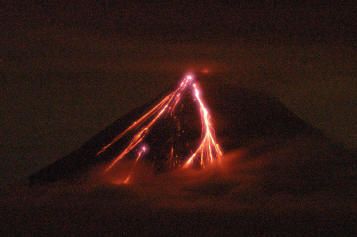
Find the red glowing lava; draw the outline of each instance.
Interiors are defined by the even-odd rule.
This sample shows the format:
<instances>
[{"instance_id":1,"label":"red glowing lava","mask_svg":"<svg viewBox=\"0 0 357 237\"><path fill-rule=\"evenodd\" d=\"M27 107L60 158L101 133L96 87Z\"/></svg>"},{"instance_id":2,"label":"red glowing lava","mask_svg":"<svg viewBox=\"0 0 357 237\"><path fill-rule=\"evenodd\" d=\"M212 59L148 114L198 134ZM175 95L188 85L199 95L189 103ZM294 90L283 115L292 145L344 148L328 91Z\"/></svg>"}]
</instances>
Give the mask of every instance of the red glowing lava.
<instances>
[{"instance_id":1,"label":"red glowing lava","mask_svg":"<svg viewBox=\"0 0 357 237\"><path fill-rule=\"evenodd\" d=\"M197 84L193 74L187 74L182 80L177 88L172 92L167 95L151 109L141 117L135 121L126 129L118 135L108 144L103 147L97 154L97 157L104 152L110 147L121 139L125 135L134 130L139 129L138 132L133 135L128 145L123 150L109 165L105 170L105 172L110 170L121 160L134 150L137 150L136 158L133 166L126 179L124 179L123 183L129 183L135 166L144 155L147 149L145 145L141 145L147 135L156 122L165 115L172 115L182 98L183 93L188 89L192 89L193 97L199 107L202 127L202 132L201 139L197 148L187 159L181 168L188 168L194 163L203 168L217 160L219 161L222 156L222 151L216 139L210 113L201 95L201 90ZM173 159L174 149L172 146L167 157ZM140 144L141 148L137 149Z\"/></svg>"},{"instance_id":2,"label":"red glowing lava","mask_svg":"<svg viewBox=\"0 0 357 237\"><path fill-rule=\"evenodd\" d=\"M192 84L194 91L194 95L199 104L202 124L203 133L203 137L199 146L183 166L185 168L189 167L195 159L199 159L201 167L205 167L205 163L212 163L215 159L219 160L222 156L222 151L219 145L216 141L213 126L211 120L210 115L206 106L201 97L200 89L198 87L195 82Z\"/></svg>"}]
</instances>

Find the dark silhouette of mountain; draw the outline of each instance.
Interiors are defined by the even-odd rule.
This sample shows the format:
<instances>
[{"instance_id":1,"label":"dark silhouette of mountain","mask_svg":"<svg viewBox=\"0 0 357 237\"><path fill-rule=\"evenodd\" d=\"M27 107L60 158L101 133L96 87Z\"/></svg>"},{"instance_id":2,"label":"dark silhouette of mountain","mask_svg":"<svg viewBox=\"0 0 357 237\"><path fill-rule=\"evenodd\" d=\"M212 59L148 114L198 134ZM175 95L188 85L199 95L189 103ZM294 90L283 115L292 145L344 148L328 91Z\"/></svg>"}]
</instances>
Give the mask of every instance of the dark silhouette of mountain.
<instances>
[{"instance_id":1,"label":"dark silhouette of mountain","mask_svg":"<svg viewBox=\"0 0 357 237\"><path fill-rule=\"evenodd\" d=\"M257 153L266 151L298 135L307 134L322 137L321 133L289 111L278 99L270 97L262 93L235 87L231 85L218 83L214 78L206 78L201 84L206 101L212 112L218 138L224 150L228 150L240 147L251 147L251 152ZM113 123L83 144L80 148L28 177L31 184L54 181L71 178L77 178L90 169L97 165L109 162L118 154L129 141L130 136L125 137L105 152L99 156L96 155L99 150L155 104L163 96L159 96L155 100L133 110ZM150 153L144 160L151 161L157 172L167 171L171 165L167 163L167 155L169 151L170 145L174 145L181 157L187 157L197 144L200 137L201 128L199 115L190 92L186 94L176 110L176 120L171 117L162 118L152 129L146 140L150 147ZM177 125L179 121L182 133L177 135ZM259 147L254 146L260 139Z\"/></svg>"},{"instance_id":2,"label":"dark silhouette of mountain","mask_svg":"<svg viewBox=\"0 0 357 237\"><path fill-rule=\"evenodd\" d=\"M198 172L191 169L180 169L175 172L164 172L177 167L171 167L166 155L171 144L183 156L197 145L201 130L198 112L189 92L175 111L176 118L164 117L154 126L145 141L149 148L149 152L142 161L150 165L160 175L137 176L132 185L117 185L114 179L85 179L92 176L92 170L101 172L102 165L110 162L127 143L129 135L97 157L96 153L162 97L156 99L130 112L110 125L70 154L29 177L32 184L47 183L51 181L63 181L50 185L41 185L17 189L5 196L0 204L4 214L1 223L5 233L15 233L19 235L52 233L56 235L105 233L134 235L170 235L256 236L277 235L300 236L355 236L356 216L355 204L356 188L356 172L355 151L348 151L326 138L321 132L299 118L276 99L261 93L220 83L216 78L201 78L200 83L214 119L217 137L225 152L220 169L204 169ZM177 134L177 122L184 133ZM141 169L147 172L147 165Z\"/></svg>"}]
</instances>

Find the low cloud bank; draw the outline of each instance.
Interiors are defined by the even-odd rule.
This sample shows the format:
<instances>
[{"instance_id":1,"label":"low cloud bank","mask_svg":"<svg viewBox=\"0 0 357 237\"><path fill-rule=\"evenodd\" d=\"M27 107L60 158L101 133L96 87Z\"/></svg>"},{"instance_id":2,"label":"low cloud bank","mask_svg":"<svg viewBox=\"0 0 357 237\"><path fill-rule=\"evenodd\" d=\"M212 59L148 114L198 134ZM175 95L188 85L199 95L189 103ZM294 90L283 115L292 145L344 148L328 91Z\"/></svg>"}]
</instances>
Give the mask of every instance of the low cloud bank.
<instances>
[{"instance_id":1,"label":"low cloud bank","mask_svg":"<svg viewBox=\"0 0 357 237\"><path fill-rule=\"evenodd\" d=\"M178 170L155 176L148 167L141 166L137 167L133 183L128 185L115 184L115 179L101 176L94 172L91 178L85 181L56 183L46 186L18 188L2 196L0 205L3 211L1 223L7 233L25 234L29 231L48 233L55 230L59 233L89 233L100 230L115 233L140 234L147 233L210 234L214 235L245 234L259 235L267 233L312 234L341 233L350 234L356 231L353 227L356 222L356 207L355 203L356 191L355 179L356 175L356 166L353 156L339 151L320 141L310 141L305 138L297 138L290 141L263 148L260 146L227 151L221 163L203 170ZM16 230L14 226L22 226Z\"/></svg>"}]
</instances>

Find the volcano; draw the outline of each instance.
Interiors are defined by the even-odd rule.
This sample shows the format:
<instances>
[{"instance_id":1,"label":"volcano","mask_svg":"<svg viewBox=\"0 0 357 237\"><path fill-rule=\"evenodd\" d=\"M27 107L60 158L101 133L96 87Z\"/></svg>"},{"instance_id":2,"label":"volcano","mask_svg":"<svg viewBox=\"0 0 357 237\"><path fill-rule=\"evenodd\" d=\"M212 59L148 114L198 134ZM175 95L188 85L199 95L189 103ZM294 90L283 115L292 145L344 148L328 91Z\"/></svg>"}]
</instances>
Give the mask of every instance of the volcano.
<instances>
[{"instance_id":1,"label":"volcano","mask_svg":"<svg viewBox=\"0 0 357 237\"><path fill-rule=\"evenodd\" d=\"M107 233L124 234L131 236L161 236L264 236L268 235L307 236L355 236L356 211L355 207L356 185L356 169L355 154L330 141L322 132L305 122L288 109L277 99L262 93L222 83L218 78L198 75L195 81L200 91L198 99L193 82L182 92L180 100L174 100L178 86L120 118L70 154L60 159L29 177L31 184L39 184L9 194L1 207L4 213L1 223L8 232L16 231L23 235L30 233L53 233L57 235L72 233L87 235ZM200 103L208 110L206 114Z\"/></svg>"},{"instance_id":2,"label":"volcano","mask_svg":"<svg viewBox=\"0 0 357 237\"><path fill-rule=\"evenodd\" d=\"M213 123L209 121L204 121L204 110L199 93L203 93L206 98L213 118L209 118L219 128L216 132L222 147L228 150L239 147L251 147L250 152L263 152L281 144L285 141L300 135L308 135L323 138L321 132L308 124L287 109L278 99L270 97L262 93L256 92L222 83L217 83L217 78L204 77L199 82L202 91L196 88L196 82L191 82L193 76L189 75L182 80L180 85L167 96L161 95L152 101L133 110L116 121L87 141L78 149L30 176L29 179L31 184L73 179L87 176L84 174L100 165L109 164L110 169L122 158L133 160L138 159L145 154L144 162L148 163L158 173L169 171L187 165L190 161L184 159L191 156L193 167L202 168L206 159L212 160L223 154L215 136L213 127L207 139L212 139L204 151L202 141L204 123ZM195 160L196 153L200 153L200 158ZM187 88L193 85L193 92ZM136 127L138 122L144 125ZM196 92L196 99L191 95ZM205 153L210 158L203 158ZM199 102L202 108L196 107ZM206 128L206 132L211 128ZM253 145L259 143L259 146Z\"/></svg>"}]
</instances>

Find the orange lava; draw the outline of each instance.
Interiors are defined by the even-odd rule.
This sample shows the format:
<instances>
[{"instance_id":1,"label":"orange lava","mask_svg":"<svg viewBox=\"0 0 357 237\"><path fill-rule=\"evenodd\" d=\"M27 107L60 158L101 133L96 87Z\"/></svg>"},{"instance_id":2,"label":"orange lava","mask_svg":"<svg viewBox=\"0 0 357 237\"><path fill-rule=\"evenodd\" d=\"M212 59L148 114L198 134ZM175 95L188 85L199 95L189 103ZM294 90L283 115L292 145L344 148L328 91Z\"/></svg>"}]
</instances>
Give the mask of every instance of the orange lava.
<instances>
[{"instance_id":1,"label":"orange lava","mask_svg":"<svg viewBox=\"0 0 357 237\"><path fill-rule=\"evenodd\" d=\"M223 154L222 150L216 140L213 127L208 109L202 99L200 91L196 83L193 83L194 95L197 100L200 107L201 119L204 134L200 144L196 150L186 162L183 167L185 168L189 167L193 163L195 159L199 159L201 167L205 167L205 164L212 163L215 159L220 160Z\"/></svg>"},{"instance_id":2,"label":"orange lava","mask_svg":"<svg viewBox=\"0 0 357 237\"><path fill-rule=\"evenodd\" d=\"M112 141L97 152L97 157L103 153L110 147L121 139L125 135L134 130L139 128L139 132L135 133L129 143L124 149L108 166L105 170L106 173L113 168L118 162L140 145L148 134L155 123L166 114L172 115L176 107L180 102L182 98L182 94L190 87L193 91L195 102L196 100L200 110L202 129L202 138L197 148L182 166L183 168L187 168L196 163L203 168L216 160L220 160L223 153L216 139L209 111L201 96L201 91L194 79L193 74L187 74L183 79L177 88L166 96L151 109L127 128L121 133L115 137ZM129 174L122 183L127 184L131 181L133 172L136 165L143 156L146 150L145 146L142 146L137 152L137 156L133 166ZM169 158L172 160L174 151L172 146L170 150Z\"/></svg>"}]
</instances>

